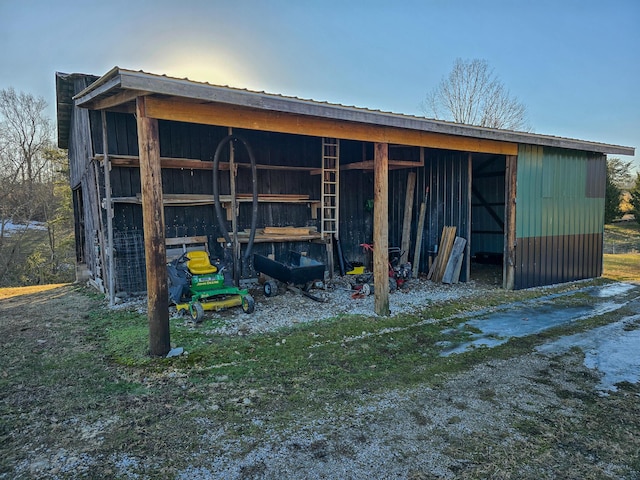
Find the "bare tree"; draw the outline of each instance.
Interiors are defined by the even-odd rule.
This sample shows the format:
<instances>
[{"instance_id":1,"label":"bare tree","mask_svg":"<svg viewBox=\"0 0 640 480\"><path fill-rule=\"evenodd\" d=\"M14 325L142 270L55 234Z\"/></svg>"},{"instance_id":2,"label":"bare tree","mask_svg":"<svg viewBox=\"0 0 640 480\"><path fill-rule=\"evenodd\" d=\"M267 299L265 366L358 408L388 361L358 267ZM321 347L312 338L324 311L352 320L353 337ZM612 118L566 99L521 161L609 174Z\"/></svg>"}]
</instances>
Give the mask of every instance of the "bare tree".
<instances>
[{"instance_id":1,"label":"bare tree","mask_svg":"<svg viewBox=\"0 0 640 480\"><path fill-rule=\"evenodd\" d=\"M12 88L0 91L0 285L34 282L24 279L24 271L28 270L25 259L39 250L44 252L46 262L47 280L56 277L48 272L56 273L62 257L59 246L62 238L68 238L68 222L60 219L69 215L70 209L59 210L65 201L69 187L63 161L66 156L52 145L53 130L50 120L45 116L46 102L42 97L37 98L29 94L18 93ZM33 236L32 227L36 221L44 223L38 227L48 232L43 243L40 239L43 235ZM38 282L44 280L41 275Z\"/></svg>"},{"instance_id":2,"label":"bare tree","mask_svg":"<svg viewBox=\"0 0 640 480\"><path fill-rule=\"evenodd\" d=\"M516 98L511 96L508 90L496 76L487 61L478 59L464 60L458 58L448 76L443 77L438 86L428 93L421 105L424 114L432 118L485 127L525 131L532 131L527 120L526 107Z\"/></svg>"},{"instance_id":3,"label":"bare tree","mask_svg":"<svg viewBox=\"0 0 640 480\"><path fill-rule=\"evenodd\" d=\"M18 93L11 87L7 89L0 90L0 117L2 124L1 137L4 145L3 152L8 155L5 159L20 173L21 179L31 183L37 179L43 180L42 176L50 173L47 169L48 164L43 154L51 144L53 131L50 120L45 116L46 102L43 97L38 97L22 92Z\"/></svg>"}]
</instances>

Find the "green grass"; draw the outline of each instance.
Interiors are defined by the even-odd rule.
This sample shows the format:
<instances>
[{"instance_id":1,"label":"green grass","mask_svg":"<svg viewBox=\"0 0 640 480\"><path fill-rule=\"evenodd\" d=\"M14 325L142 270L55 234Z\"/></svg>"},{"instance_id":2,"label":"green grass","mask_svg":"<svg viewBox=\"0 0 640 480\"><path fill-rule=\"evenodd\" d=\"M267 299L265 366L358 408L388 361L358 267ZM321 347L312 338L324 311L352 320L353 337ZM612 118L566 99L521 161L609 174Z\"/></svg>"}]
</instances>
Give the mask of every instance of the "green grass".
<instances>
[{"instance_id":1,"label":"green grass","mask_svg":"<svg viewBox=\"0 0 640 480\"><path fill-rule=\"evenodd\" d=\"M147 478L168 478L194 460L183 453L202 450L202 438L224 427L223 442L267 436L327 415L350 417L373 394L422 386L439 387L454 375L493 359L507 359L530 353L538 345L551 339L617 320L634 312L627 308L523 338L515 338L495 348L477 348L462 354L442 357L439 342L464 343L475 331L471 328L459 328L471 311L505 308L510 304L554 293L567 293L553 300L561 309L594 300L575 289L609 282L605 278L588 282L515 292L497 290L463 301L434 304L420 313L384 318L350 315L319 322L307 323L265 334L245 336L222 336L209 333L218 320L208 319L198 327L181 319L170 319L172 345L184 347L189 354L173 358L153 358L148 355L148 319L139 313L106 309L102 298L88 290L71 286L40 292L21 290L22 296L2 299L3 312L11 312L12 324L0 324L4 339L0 411L4 421L0 428L0 443L5 445L0 463L0 476L31 455L30 442L81 451L84 443L77 430L62 422L75 421L90 432L95 423L114 422L94 449L106 459L120 454L152 458L155 452L163 452L168 471L154 470ZM628 453L638 449L638 440L628 436L637 425L637 385L629 385L620 393L603 400L586 388L582 392L558 391L561 402L583 402L586 421L579 423L563 417L552 423L555 411L546 410L523 416L512 426L522 436L517 451L503 452L499 439L480 436L457 443L453 435L447 452L467 466L456 475L462 478L531 478L524 475L529 465L535 474L545 471L547 459L561 464L564 451L576 456L580 474L595 476L586 469L596 443L611 452L597 455L604 462L633 457ZM418 425L429 423L428 415L418 409L410 414ZM497 392L489 387L478 393L481 399L492 402ZM625 427L609 431L618 414ZM637 466L637 462L623 460L622 464ZM550 471L570 474L556 466ZM62 292L73 295L72 305ZM452 425L461 420L459 416L450 418ZM621 258L622 265L634 260ZM43 313L34 321L34 313Z\"/></svg>"},{"instance_id":2,"label":"green grass","mask_svg":"<svg viewBox=\"0 0 640 480\"><path fill-rule=\"evenodd\" d=\"M363 393L373 393L421 384L436 385L453 373L460 372L491 358L506 358L525 353L546 340L611 321L611 315L597 318L523 338L515 338L496 348L478 348L462 354L442 358L440 342L455 344L465 342L474 331L470 328L456 328L463 322L469 309L477 310L493 308L506 302L530 300L544 293L570 291L571 287L564 286L544 291L532 290L517 292L496 291L477 300L433 305L420 314L380 318L350 315L315 323L303 324L270 333L240 337L230 337L207 334L207 323L196 328L180 319L170 321L172 345L184 347L188 355L170 359L153 359L147 355L148 329L147 318L133 313L96 311L91 314L93 329L100 332L107 355L117 363L137 370L160 371L169 367L185 376L195 398L208 398L221 377L235 391L256 390L259 394L261 407L283 421L305 411L312 411L337 400L347 404ZM589 301L582 293L574 293L556 300L559 305L569 306ZM233 417L241 410L228 405L219 413Z\"/></svg>"}]
</instances>

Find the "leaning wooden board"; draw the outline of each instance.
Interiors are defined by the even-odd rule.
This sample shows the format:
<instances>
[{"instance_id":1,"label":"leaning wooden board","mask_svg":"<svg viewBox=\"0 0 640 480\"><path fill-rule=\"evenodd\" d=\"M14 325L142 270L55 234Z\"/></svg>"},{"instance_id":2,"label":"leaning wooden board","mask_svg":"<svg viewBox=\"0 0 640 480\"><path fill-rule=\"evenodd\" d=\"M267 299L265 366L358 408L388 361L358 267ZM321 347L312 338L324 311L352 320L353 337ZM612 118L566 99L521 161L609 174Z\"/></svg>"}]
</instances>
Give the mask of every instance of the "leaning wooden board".
<instances>
[{"instance_id":1,"label":"leaning wooden board","mask_svg":"<svg viewBox=\"0 0 640 480\"><path fill-rule=\"evenodd\" d=\"M464 252L467 241L461 237L456 237L442 278L442 282L449 284L458 283L461 267L464 256Z\"/></svg>"}]
</instances>

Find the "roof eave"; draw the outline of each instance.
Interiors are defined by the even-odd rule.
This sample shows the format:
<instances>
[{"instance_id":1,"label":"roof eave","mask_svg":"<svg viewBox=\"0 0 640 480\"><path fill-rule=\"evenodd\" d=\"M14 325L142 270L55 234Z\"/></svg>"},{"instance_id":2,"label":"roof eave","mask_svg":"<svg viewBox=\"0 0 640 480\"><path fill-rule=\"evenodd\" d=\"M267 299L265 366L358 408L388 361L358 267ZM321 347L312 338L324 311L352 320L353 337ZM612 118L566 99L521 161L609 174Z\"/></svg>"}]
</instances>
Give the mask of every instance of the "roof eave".
<instances>
[{"instance_id":1,"label":"roof eave","mask_svg":"<svg viewBox=\"0 0 640 480\"><path fill-rule=\"evenodd\" d=\"M514 143L546 146L608 154L635 155L635 149L630 147L515 131L494 129L392 113L302 99L240 89L195 82L187 79L181 79L122 69L115 67L106 74L74 97L76 106L91 108L91 103L100 97L114 95L124 90L186 98L245 107L249 108L325 118L360 123L387 126L436 133Z\"/></svg>"}]
</instances>

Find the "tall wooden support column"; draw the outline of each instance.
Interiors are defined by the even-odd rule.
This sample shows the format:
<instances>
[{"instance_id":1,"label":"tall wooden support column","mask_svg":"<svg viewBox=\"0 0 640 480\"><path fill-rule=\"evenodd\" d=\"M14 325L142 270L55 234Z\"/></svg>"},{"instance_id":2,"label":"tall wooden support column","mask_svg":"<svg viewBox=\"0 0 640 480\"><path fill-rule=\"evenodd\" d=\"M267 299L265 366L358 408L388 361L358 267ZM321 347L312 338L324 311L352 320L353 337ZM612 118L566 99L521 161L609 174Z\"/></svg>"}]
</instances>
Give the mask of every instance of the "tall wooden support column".
<instances>
[{"instance_id":1,"label":"tall wooden support column","mask_svg":"<svg viewBox=\"0 0 640 480\"><path fill-rule=\"evenodd\" d=\"M106 113L103 109L101 113L103 145L103 165L104 175L105 197L105 207L107 214L107 255L108 263L107 268L109 304L111 307L115 305L115 265L114 252L113 221L113 208L111 187L110 180L111 164L108 152L108 145L107 126Z\"/></svg>"},{"instance_id":2,"label":"tall wooden support column","mask_svg":"<svg viewBox=\"0 0 640 480\"><path fill-rule=\"evenodd\" d=\"M506 156L505 191L505 225L504 248L503 271L503 288L509 290L513 290L515 286L516 246L516 204L517 182L517 156Z\"/></svg>"},{"instance_id":3,"label":"tall wooden support column","mask_svg":"<svg viewBox=\"0 0 640 480\"><path fill-rule=\"evenodd\" d=\"M150 354L154 356L164 356L170 351L170 343L166 262L165 228L160 157L158 123L157 119L147 117L145 109L145 97L138 97L136 103L136 116L138 136L142 204L146 267L148 303L149 336Z\"/></svg>"},{"instance_id":4,"label":"tall wooden support column","mask_svg":"<svg viewBox=\"0 0 640 480\"><path fill-rule=\"evenodd\" d=\"M374 150L374 224L373 241L374 245L373 262L375 293L374 302L376 314L385 316L389 314L389 285L388 252L388 143L375 143Z\"/></svg>"}]
</instances>

